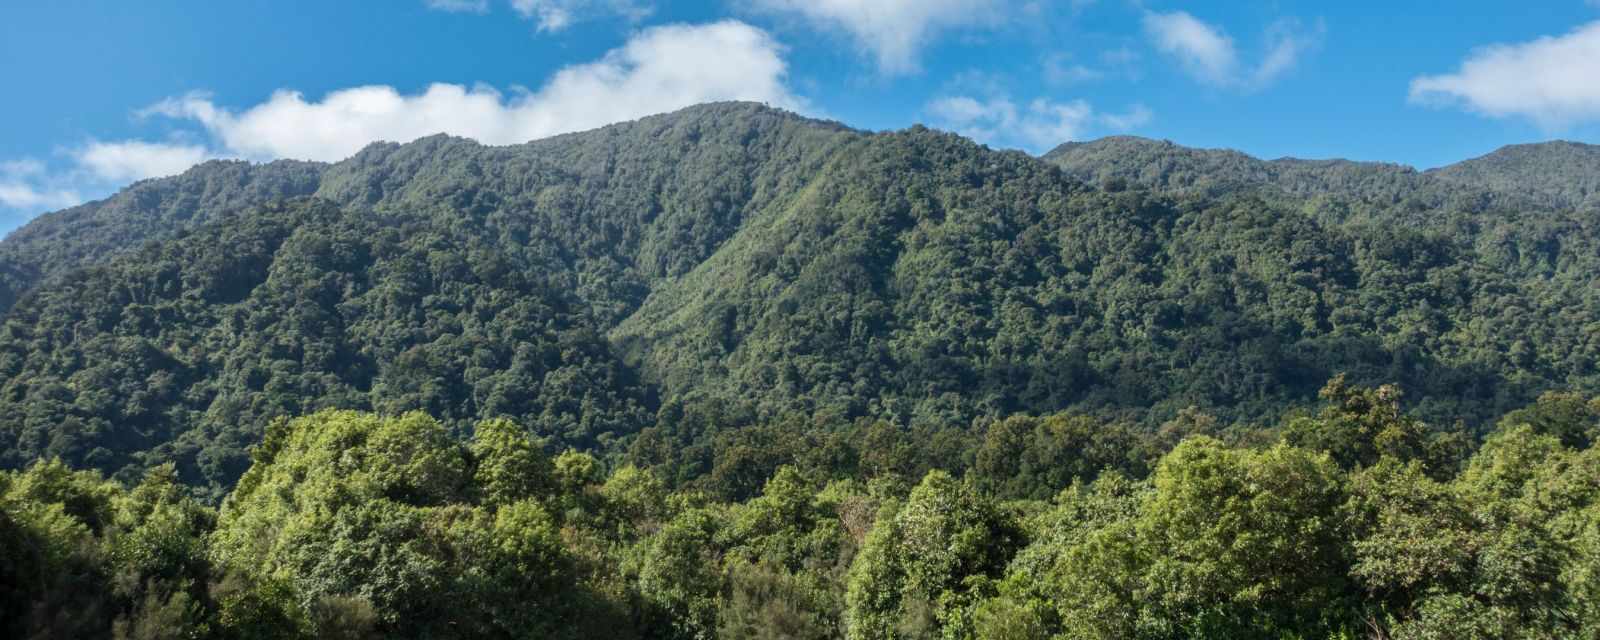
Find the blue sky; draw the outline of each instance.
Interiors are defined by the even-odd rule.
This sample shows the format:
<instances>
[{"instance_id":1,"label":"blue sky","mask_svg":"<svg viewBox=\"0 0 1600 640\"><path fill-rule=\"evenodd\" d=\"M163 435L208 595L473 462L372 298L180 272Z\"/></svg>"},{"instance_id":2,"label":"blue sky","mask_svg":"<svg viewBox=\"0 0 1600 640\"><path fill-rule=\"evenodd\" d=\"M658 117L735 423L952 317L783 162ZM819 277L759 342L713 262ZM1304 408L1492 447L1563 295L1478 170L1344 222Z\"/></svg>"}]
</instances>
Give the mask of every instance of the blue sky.
<instances>
[{"instance_id":1,"label":"blue sky","mask_svg":"<svg viewBox=\"0 0 1600 640\"><path fill-rule=\"evenodd\" d=\"M1501 145L1560 138L1600 143L1600 0L1412 2L1165 2L1151 0L441 0L221 2L57 0L0 5L0 75L10 87L0 105L0 232L38 213L107 194L134 180L171 174L207 157L339 159L373 139L407 140L440 130L502 145L717 99L757 99L867 129L897 129L917 123L959 131L994 146L1042 152L1060 142L1126 133L1205 147L1233 147L1261 157L1344 157L1433 167L1489 152Z\"/></svg>"}]
</instances>

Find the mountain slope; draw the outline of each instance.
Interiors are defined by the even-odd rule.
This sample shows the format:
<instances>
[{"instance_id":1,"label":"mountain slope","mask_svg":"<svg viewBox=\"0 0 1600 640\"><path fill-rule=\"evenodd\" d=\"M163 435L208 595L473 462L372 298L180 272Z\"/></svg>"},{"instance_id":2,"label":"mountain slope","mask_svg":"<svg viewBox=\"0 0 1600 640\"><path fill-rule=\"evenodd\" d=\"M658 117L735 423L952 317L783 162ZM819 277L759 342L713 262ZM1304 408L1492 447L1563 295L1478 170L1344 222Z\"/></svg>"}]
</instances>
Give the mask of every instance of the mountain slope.
<instances>
[{"instance_id":1,"label":"mountain slope","mask_svg":"<svg viewBox=\"0 0 1600 640\"><path fill-rule=\"evenodd\" d=\"M318 187L323 164L283 160L259 165L240 161L211 161L199 165L178 176L139 182L107 199L40 216L0 241L0 314L9 309L22 296L45 279L138 248L143 242L171 238L183 231L275 200L312 194Z\"/></svg>"},{"instance_id":2,"label":"mountain slope","mask_svg":"<svg viewBox=\"0 0 1600 640\"><path fill-rule=\"evenodd\" d=\"M684 113L516 147L489 147L441 136L405 145L377 145L325 171L318 198L294 200L205 224L131 254L55 277L12 309L0 334L0 450L11 467L43 455L128 473L161 460L179 460L187 480L221 489L243 471L246 449L270 418L336 405L398 412L420 408L450 420L512 414L531 430L573 446L593 447L639 428L654 401L609 354L603 330L638 305L655 281L680 273L710 253L750 214L805 180L814 157L855 132L751 105L714 105Z\"/></svg>"},{"instance_id":3,"label":"mountain slope","mask_svg":"<svg viewBox=\"0 0 1600 640\"><path fill-rule=\"evenodd\" d=\"M1600 210L1600 146L1562 141L1507 146L1485 156L1429 171L1428 175L1463 184L1475 185L1539 198L1551 206Z\"/></svg>"},{"instance_id":4,"label":"mountain slope","mask_svg":"<svg viewBox=\"0 0 1600 640\"><path fill-rule=\"evenodd\" d=\"M1079 178L1096 184L1134 186L1174 194L1214 197L1247 189L1279 205L1300 209L1327 221L1440 227L1459 220L1459 214L1500 216L1506 213L1562 209L1545 198L1484 183L1446 179L1431 172L1423 173L1405 165L1342 160L1258 159L1233 150L1198 149L1130 136L1118 136L1088 142L1063 144L1042 157Z\"/></svg>"},{"instance_id":5,"label":"mountain slope","mask_svg":"<svg viewBox=\"0 0 1600 640\"><path fill-rule=\"evenodd\" d=\"M873 135L749 104L718 104L522 145L494 148L443 136L370 147L347 161L317 168L316 194L234 211L220 206L134 251L49 277L15 305L0 328L0 452L7 467L47 455L130 475L151 464L175 459L186 479L221 494L247 463L246 450L273 418L329 407L429 412L457 428L501 414L561 446L619 450L633 434L702 401L747 406L757 419L793 412L885 418L901 424L966 425L981 417L1074 410L1156 424L1193 404L1228 421L1268 420L1311 400L1327 378L1346 371L1358 383L1401 382L1422 416L1481 424L1550 388L1600 389L1600 233L1591 217L1550 209L1504 209L1496 192L1461 190L1448 182L1389 165L1255 161L1239 154L1170 149L1135 139L1066 147L1045 161L921 128ZM1149 166L1177 168L1149 175L1161 189L1127 189L1099 176L1145 175ZM19 231L15 250L50 254L57 239ZM178 208L158 198L152 211Z\"/></svg>"},{"instance_id":6,"label":"mountain slope","mask_svg":"<svg viewBox=\"0 0 1600 640\"><path fill-rule=\"evenodd\" d=\"M1247 193L1208 198L1094 190L1020 154L994 154L953 136L915 130L873 137L832 163L803 200L768 224L744 230L700 270L656 294L612 335L661 378L666 395L695 391L758 399L775 407L962 423L978 415L1075 409L1149 417L1196 404L1235 419L1263 418L1311 394L1329 377L1346 370L1360 379L1398 381L1436 405L1431 412L1488 418L1502 393L1517 397L1549 383L1594 383L1594 368L1556 344L1596 353L1584 331L1595 327L1595 230L1569 221L1503 222L1482 243L1434 230L1333 224ZM1537 321L1573 310L1585 318L1582 329ZM1532 314L1503 324L1488 320L1513 312Z\"/></svg>"}]
</instances>

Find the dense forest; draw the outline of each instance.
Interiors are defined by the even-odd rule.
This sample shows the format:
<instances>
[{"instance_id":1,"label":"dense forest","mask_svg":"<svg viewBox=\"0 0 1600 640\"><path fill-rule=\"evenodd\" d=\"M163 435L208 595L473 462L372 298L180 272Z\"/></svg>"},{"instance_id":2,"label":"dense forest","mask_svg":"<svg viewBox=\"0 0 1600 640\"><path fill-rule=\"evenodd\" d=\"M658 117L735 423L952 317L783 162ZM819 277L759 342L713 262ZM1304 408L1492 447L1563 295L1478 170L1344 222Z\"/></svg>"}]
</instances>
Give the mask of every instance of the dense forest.
<instances>
[{"instance_id":1,"label":"dense forest","mask_svg":"<svg viewBox=\"0 0 1600 640\"><path fill-rule=\"evenodd\" d=\"M1038 159L921 127L875 134L747 103L723 103L503 148L445 136L371 146L342 163L216 161L33 221L0 243L0 631L6 637L794 637L799 638L1600 637L1600 457L1600 223L1594 197L1600 153L1572 142L1522 146L1438 170L1345 161L1270 160L1128 137L1065 145Z\"/></svg>"},{"instance_id":2,"label":"dense forest","mask_svg":"<svg viewBox=\"0 0 1600 640\"><path fill-rule=\"evenodd\" d=\"M216 510L185 491L171 463L157 466L131 487L50 460L0 475L0 633L17 638L1081 638L1593 638L1600 630L1600 400L1555 393L1504 417L1480 447L1404 415L1395 387L1361 388L1336 380L1323 388L1320 409L1287 416L1269 431L1241 434L1191 411L1153 432L1066 415L991 420L980 430L908 434L879 421L788 423L719 434L711 473L674 490L644 449L610 470L595 456L570 450L551 457L523 428L505 418L479 422L465 441L422 412L389 417L336 409L274 422L252 454L253 464Z\"/></svg>"}]
</instances>

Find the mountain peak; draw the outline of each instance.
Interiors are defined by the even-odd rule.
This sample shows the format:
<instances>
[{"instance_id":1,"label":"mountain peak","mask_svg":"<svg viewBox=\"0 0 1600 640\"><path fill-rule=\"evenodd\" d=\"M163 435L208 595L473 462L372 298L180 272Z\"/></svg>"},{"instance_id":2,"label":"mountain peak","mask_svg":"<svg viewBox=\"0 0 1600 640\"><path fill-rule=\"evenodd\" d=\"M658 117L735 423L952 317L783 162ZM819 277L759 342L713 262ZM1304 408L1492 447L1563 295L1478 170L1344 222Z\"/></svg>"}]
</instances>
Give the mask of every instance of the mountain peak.
<instances>
[{"instance_id":1,"label":"mountain peak","mask_svg":"<svg viewBox=\"0 0 1600 640\"><path fill-rule=\"evenodd\" d=\"M1600 146L1573 141L1556 139L1542 142L1506 145L1487 154L1433 170L1440 173L1455 173L1492 170L1506 170L1515 165L1537 164L1542 166L1529 168L1544 168L1543 164L1580 162L1585 170L1600 166Z\"/></svg>"},{"instance_id":2,"label":"mountain peak","mask_svg":"<svg viewBox=\"0 0 1600 640\"><path fill-rule=\"evenodd\" d=\"M441 132L421 137L405 143L390 141L373 141L342 163L362 165L380 162L402 149L412 154L436 152L445 148L462 147L511 147L527 144L556 144L593 135L606 135L639 127L669 128L686 125L701 127L752 119L761 119L809 125L827 130L848 131L853 129L839 122L808 117L767 103L744 101L722 101L697 104L671 111L649 115L632 120L617 122L594 128L556 134L507 145L485 144L473 139Z\"/></svg>"},{"instance_id":3,"label":"mountain peak","mask_svg":"<svg viewBox=\"0 0 1600 640\"><path fill-rule=\"evenodd\" d=\"M761 102L745 101L721 101L697 104L671 111L645 116L634 120L620 122L593 129L552 136L545 140L596 132L624 130L634 127L670 127L688 125L700 126L735 123L750 120L762 120L806 125L834 131L854 131L854 129L840 122L810 117L784 108Z\"/></svg>"},{"instance_id":4,"label":"mountain peak","mask_svg":"<svg viewBox=\"0 0 1600 640\"><path fill-rule=\"evenodd\" d=\"M1539 143L1508 145L1483 156L1429 171L1429 175L1461 184L1469 184L1531 196L1554 206L1587 208L1600 206L1600 146L1564 140L1553 140Z\"/></svg>"},{"instance_id":5,"label":"mountain peak","mask_svg":"<svg viewBox=\"0 0 1600 640\"><path fill-rule=\"evenodd\" d=\"M1200 150L1181 146L1168 139L1155 139L1131 135L1114 135L1091 140L1065 142L1045 153L1040 157L1047 160L1074 152L1089 149L1099 149L1116 148L1125 149L1136 148L1159 149L1182 149L1190 151Z\"/></svg>"}]
</instances>

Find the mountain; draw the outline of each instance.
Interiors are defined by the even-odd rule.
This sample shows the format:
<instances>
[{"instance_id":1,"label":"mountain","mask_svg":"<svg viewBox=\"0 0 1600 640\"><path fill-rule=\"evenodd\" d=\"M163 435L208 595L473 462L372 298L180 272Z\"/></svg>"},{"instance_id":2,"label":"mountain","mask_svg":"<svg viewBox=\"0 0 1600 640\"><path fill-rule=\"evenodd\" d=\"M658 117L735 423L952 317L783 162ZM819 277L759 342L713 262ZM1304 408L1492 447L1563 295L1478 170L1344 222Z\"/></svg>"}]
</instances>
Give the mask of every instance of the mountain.
<instances>
[{"instance_id":1,"label":"mountain","mask_svg":"<svg viewBox=\"0 0 1600 640\"><path fill-rule=\"evenodd\" d=\"M249 464L244 452L272 417L334 406L429 410L449 419L508 414L570 445L593 446L646 424L655 400L613 356L603 332L641 301L655 283L684 273L717 248L745 219L801 186L832 147L859 133L751 105L717 106L519 146L494 148L442 135L403 145L376 144L344 162L321 168L315 196L276 199L239 216L216 210L204 222L107 257L104 262L52 275L10 310L0 331L4 393L0 448L9 467L42 455L111 470L134 470L164 460L181 460L186 481L225 487ZM91 216L48 216L5 241L20 255L54 255L79 249L73 238L97 227ZM191 174L137 186L134 193L181 193ZM140 210L169 211L178 207L160 199Z\"/></svg>"},{"instance_id":2,"label":"mountain","mask_svg":"<svg viewBox=\"0 0 1600 640\"><path fill-rule=\"evenodd\" d=\"M1406 223L1410 225L1439 227L1469 216L1520 214L1554 209L1564 211L1572 208L1532 192L1504 188L1505 184L1482 180L1450 179L1438 171L1420 172L1411 167L1397 164L1340 160L1307 160L1288 158L1264 161L1233 150L1187 148L1172 143L1129 136L1116 136L1093 141L1062 144L1042 157L1080 179L1104 186L1130 185L1171 194L1215 196L1249 190L1279 205L1299 208L1328 222Z\"/></svg>"},{"instance_id":3,"label":"mountain","mask_svg":"<svg viewBox=\"0 0 1600 640\"><path fill-rule=\"evenodd\" d=\"M146 241L171 238L185 230L235 214L274 200L315 193L324 164L283 160L261 165L240 161L208 161L172 178L141 181L106 199L39 216L0 242L0 312L10 308L18 298L51 276L93 264L138 247Z\"/></svg>"},{"instance_id":4,"label":"mountain","mask_svg":"<svg viewBox=\"0 0 1600 640\"><path fill-rule=\"evenodd\" d=\"M726 102L505 148L440 135L403 145L375 144L342 163L207 164L173 179L144 182L104 202L40 218L0 244L18 295L0 327L0 460L12 468L46 455L128 476L174 460L184 480L220 495L249 464L247 449L275 419L332 407L395 413L422 409L461 431L479 419L506 415L552 444L616 453L666 435L690 445L710 437L702 418L729 428L796 415L960 427L993 417L1070 411L1154 426L1193 406L1228 422L1265 423L1311 401L1326 381L1343 372L1359 384L1401 383L1419 417L1477 427L1551 389L1600 390L1600 236L1591 217L1487 185L1473 186L1393 165L1258 159L1125 137L1065 146L1040 159L922 128L872 134L751 104Z\"/></svg>"},{"instance_id":5,"label":"mountain","mask_svg":"<svg viewBox=\"0 0 1600 640\"><path fill-rule=\"evenodd\" d=\"M1600 210L1600 146L1563 141L1507 146L1485 156L1429 171L1429 175L1456 183L1487 187L1541 199L1552 206L1585 209L1591 211Z\"/></svg>"},{"instance_id":6,"label":"mountain","mask_svg":"<svg viewBox=\"0 0 1600 640\"><path fill-rule=\"evenodd\" d=\"M1119 181L1162 191L1207 194L1214 195L1243 188L1270 186L1288 195L1306 197L1334 194L1376 197L1384 193L1407 193L1420 190L1430 182L1412 168L1397 164L1356 162L1344 160L1302 160L1289 158L1266 161L1233 150L1188 148L1173 143L1130 136L1114 136L1093 141L1065 143L1044 155L1043 159L1059 166L1083 180L1093 182Z\"/></svg>"}]
</instances>

